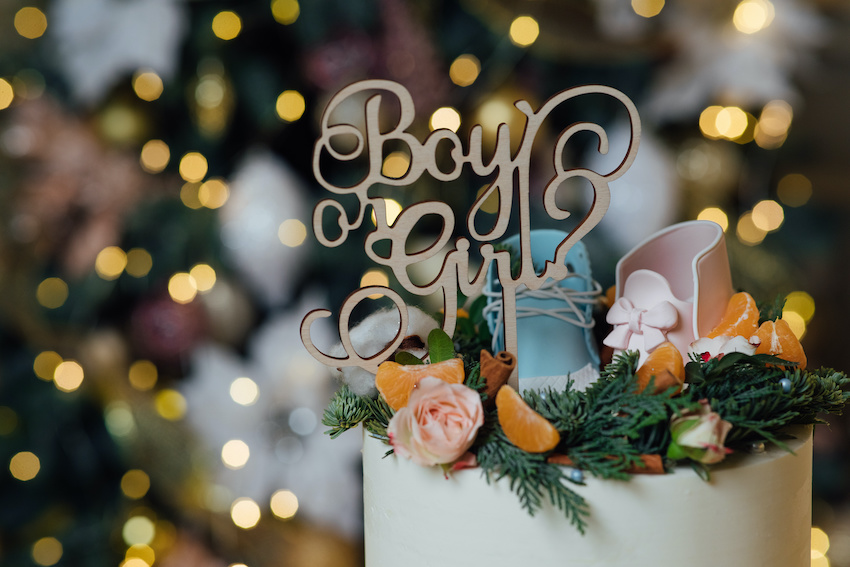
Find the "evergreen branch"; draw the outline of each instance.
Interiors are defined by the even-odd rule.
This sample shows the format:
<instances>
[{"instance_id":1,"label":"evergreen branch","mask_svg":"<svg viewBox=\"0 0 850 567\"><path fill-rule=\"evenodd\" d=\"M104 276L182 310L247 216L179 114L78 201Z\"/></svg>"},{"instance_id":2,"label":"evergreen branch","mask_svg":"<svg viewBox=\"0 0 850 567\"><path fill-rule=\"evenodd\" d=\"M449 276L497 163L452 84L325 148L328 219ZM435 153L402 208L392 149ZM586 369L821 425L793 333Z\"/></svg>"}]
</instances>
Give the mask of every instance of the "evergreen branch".
<instances>
[{"instance_id":1,"label":"evergreen branch","mask_svg":"<svg viewBox=\"0 0 850 567\"><path fill-rule=\"evenodd\" d=\"M344 432L371 418L373 411L369 398L358 396L344 383L338 390L323 413L322 424L331 428L325 433L330 435L333 440Z\"/></svg>"},{"instance_id":2,"label":"evergreen branch","mask_svg":"<svg viewBox=\"0 0 850 567\"><path fill-rule=\"evenodd\" d=\"M364 398L370 409L370 417L364 421L364 426L369 433L374 437L382 440L388 443L387 427L395 412L384 399L381 395L374 399L368 398Z\"/></svg>"},{"instance_id":3,"label":"evergreen branch","mask_svg":"<svg viewBox=\"0 0 850 567\"><path fill-rule=\"evenodd\" d=\"M480 374L480 364L477 360L469 366L466 372L466 377L464 381L464 385L480 393L486 388L486 379Z\"/></svg>"},{"instance_id":4,"label":"evergreen branch","mask_svg":"<svg viewBox=\"0 0 850 567\"><path fill-rule=\"evenodd\" d=\"M482 436L484 438L478 448L477 460L484 473L488 483L493 479L508 478L511 490L517 494L521 505L532 516L542 507L545 497L554 506L563 512L572 525L583 534L586 528L586 519L589 515L587 503L581 496L569 488L564 481L568 480L560 466L547 462L545 455L528 453L514 446L505 436L500 427L491 421L490 425Z\"/></svg>"}]
</instances>

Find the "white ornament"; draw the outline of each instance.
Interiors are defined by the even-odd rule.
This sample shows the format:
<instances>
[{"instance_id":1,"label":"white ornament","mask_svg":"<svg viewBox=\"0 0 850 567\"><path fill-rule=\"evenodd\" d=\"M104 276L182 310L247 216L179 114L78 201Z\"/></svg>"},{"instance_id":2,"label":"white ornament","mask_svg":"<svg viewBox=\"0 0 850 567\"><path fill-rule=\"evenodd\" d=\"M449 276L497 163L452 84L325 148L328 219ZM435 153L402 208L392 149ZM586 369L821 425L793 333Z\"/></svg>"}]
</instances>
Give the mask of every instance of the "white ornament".
<instances>
[{"instance_id":1,"label":"white ornament","mask_svg":"<svg viewBox=\"0 0 850 567\"><path fill-rule=\"evenodd\" d=\"M639 242L674 222L678 217L681 198L675 174L675 160L668 149L650 131L644 130L641 139L641 149L629 170L620 178L610 183L611 199L609 209L598 225L600 231L604 232L620 256L631 248L635 242ZM594 153L589 166L592 171L611 171L618 163L618 158L629 144L630 136L628 124L617 124L611 131L609 152L605 154Z\"/></svg>"},{"instance_id":2,"label":"white ornament","mask_svg":"<svg viewBox=\"0 0 850 567\"><path fill-rule=\"evenodd\" d=\"M222 240L233 264L257 296L268 306L280 306L288 301L296 276L301 272L300 267L308 251L307 241L295 246L285 245L278 236L283 221L298 221L306 227L310 223L309 210L305 202L305 190L301 181L289 167L267 151L257 151L247 156L237 168L230 185L230 197L220 211Z\"/></svg>"},{"instance_id":3,"label":"white ornament","mask_svg":"<svg viewBox=\"0 0 850 567\"><path fill-rule=\"evenodd\" d=\"M140 69L148 69L157 73L166 82L176 71L180 46L188 26L185 5L174 0L57 0L51 4L48 16L50 23L48 33L55 43L55 55L76 99L90 106L98 103L116 83Z\"/></svg>"}]
</instances>

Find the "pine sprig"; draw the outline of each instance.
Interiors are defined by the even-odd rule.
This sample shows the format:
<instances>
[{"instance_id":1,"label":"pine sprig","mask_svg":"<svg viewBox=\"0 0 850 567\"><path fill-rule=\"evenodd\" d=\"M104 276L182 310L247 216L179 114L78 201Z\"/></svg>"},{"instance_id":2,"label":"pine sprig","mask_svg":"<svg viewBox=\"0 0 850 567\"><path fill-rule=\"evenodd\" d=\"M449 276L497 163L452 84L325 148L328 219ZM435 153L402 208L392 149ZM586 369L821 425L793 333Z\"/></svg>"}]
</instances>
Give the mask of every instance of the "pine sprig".
<instances>
[{"instance_id":1,"label":"pine sprig","mask_svg":"<svg viewBox=\"0 0 850 567\"><path fill-rule=\"evenodd\" d=\"M514 446L505 436L498 424L491 423L478 448L477 463L482 469L488 482L508 477L511 490L517 494L521 505L532 516L541 508L545 498L558 509L562 511L573 526L584 535L587 524L586 519L589 515L588 505L584 499L565 484L568 479L564 474L562 467L548 462L544 455L528 453Z\"/></svg>"},{"instance_id":2,"label":"pine sprig","mask_svg":"<svg viewBox=\"0 0 850 567\"><path fill-rule=\"evenodd\" d=\"M382 397L372 398L355 394L347 385L343 384L338 390L323 413L322 424L331 428L325 432L334 439L346 431L355 427L362 423L366 429L376 438L388 440L386 429L393 415L394 411Z\"/></svg>"},{"instance_id":3,"label":"pine sprig","mask_svg":"<svg viewBox=\"0 0 850 567\"><path fill-rule=\"evenodd\" d=\"M846 390L850 384L850 380L845 374L829 369L822 369L812 372L801 370L797 368L782 370L776 366L778 359L761 355L752 356L736 353L725 356L719 361L714 359L706 363L692 363L688 366L699 365L697 372L704 377L704 381L694 384L689 393L692 399L708 399L713 410L734 426L727 438L727 443L732 443L764 439L784 446L776 435L780 430L790 425L801 424L824 423L818 415L826 413L840 414L850 395ZM790 385L786 392L781 382L786 379Z\"/></svg>"},{"instance_id":4,"label":"pine sprig","mask_svg":"<svg viewBox=\"0 0 850 567\"><path fill-rule=\"evenodd\" d=\"M480 374L480 363L475 360L466 370L466 377L464 381L464 385L481 393L486 387L486 379Z\"/></svg>"},{"instance_id":5,"label":"pine sprig","mask_svg":"<svg viewBox=\"0 0 850 567\"><path fill-rule=\"evenodd\" d=\"M325 432L333 439L350 429L371 418L374 411L369 399L356 394L344 383L338 390L323 413L322 424L332 429Z\"/></svg>"},{"instance_id":6,"label":"pine sprig","mask_svg":"<svg viewBox=\"0 0 850 567\"><path fill-rule=\"evenodd\" d=\"M615 360L606 370L600 380L586 391L585 411L587 416L579 435L574 436L572 447L567 448L567 453L578 466L601 478L629 479L630 475L625 471L642 465L641 454L659 452L668 440L668 425L670 416L694 405L688 398L672 397L670 392L655 395L648 393L654 391L652 382L642 393L637 390L633 373L635 358L629 354Z\"/></svg>"},{"instance_id":7,"label":"pine sprig","mask_svg":"<svg viewBox=\"0 0 850 567\"><path fill-rule=\"evenodd\" d=\"M364 421L364 426L369 433L374 437L388 442L387 427L395 412L384 399L383 397L379 396L375 399L365 398L366 402L369 406L371 413L370 417Z\"/></svg>"}]
</instances>

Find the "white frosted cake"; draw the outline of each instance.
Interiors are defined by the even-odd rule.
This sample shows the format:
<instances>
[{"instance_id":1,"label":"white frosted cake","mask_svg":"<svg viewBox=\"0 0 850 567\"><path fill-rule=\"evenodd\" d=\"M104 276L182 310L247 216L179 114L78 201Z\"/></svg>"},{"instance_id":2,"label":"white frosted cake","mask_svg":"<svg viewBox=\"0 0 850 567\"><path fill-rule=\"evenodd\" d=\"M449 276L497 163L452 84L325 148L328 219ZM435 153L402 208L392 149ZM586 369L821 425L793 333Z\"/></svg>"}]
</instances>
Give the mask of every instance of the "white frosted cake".
<instances>
[{"instance_id":1,"label":"white frosted cake","mask_svg":"<svg viewBox=\"0 0 850 567\"><path fill-rule=\"evenodd\" d=\"M317 181L332 194L314 210L313 230L323 246L340 246L371 210L374 226L364 240L364 254L389 270L408 298L385 286L365 286L347 296L338 313L340 343L325 352L312 341L312 323L333 314L324 308L309 312L301 323L301 338L310 354L337 372L342 384L321 420L333 437L362 424L366 431L363 455L366 567L669 567L807 567L810 563L812 425L824 414L841 412L849 396L847 375L828 369L809 370L802 344L784 316L782 302L762 304L733 286L723 228L709 221L689 221L663 229L638 244L617 263L613 294L605 294L591 273L591 258L581 239L602 219L610 200L609 185L633 163L641 134L636 108L621 92L595 84L559 92L535 110L524 100L515 105L527 118L520 148L514 153L503 144L511 139L504 124L489 166L481 160L481 126L472 126L467 145L451 130L435 130L422 144L407 130L415 116L412 99L403 86L387 81L366 81L345 87L327 105L312 162ZM612 97L629 114L629 143L618 167L605 174L581 168L565 169L564 148L571 135L584 130L598 137L600 153L609 151L603 127L581 121L564 127L553 142L552 177L541 191L532 191L530 156L537 132L556 107L574 97ZM464 216L438 200L410 203L390 222L385 201L368 192L374 185L409 186L426 172L438 181L450 181L469 171L490 183ZM559 207L556 195L566 180L578 176L592 185L593 203L582 219ZM399 139L411 152L409 171L400 179L387 179L381 169L382 144ZM360 93L373 93L365 100L366 131L333 115L338 104ZM367 156L370 169L356 185L338 186L331 181L332 168ZM441 259L440 270L429 284L414 283L408 268ZM441 312L429 314L408 303L410 295L442 297ZM543 211L555 222L574 219L557 229L532 230L531 211ZM353 326L350 319L360 303L377 298L385 306ZM394 126L378 124L384 98L399 104ZM434 151L439 143L450 144L454 169L440 169ZM500 203L495 216L479 223L483 202L493 196ZM333 149L331 141L341 136L358 140L350 150ZM344 193L359 200L356 213L335 198ZM422 249L418 233L426 224L435 226ZM505 238L515 218L519 234ZM325 235L325 223L339 230Z\"/></svg>"},{"instance_id":2,"label":"white frosted cake","mask_svg":"<svg viewBox=\"0 0 850 567\"><path fill-rule=\"evenodd\" d=\"M463 566L514 567L518 565L557 566L653 567L681 565L692 567L808 567L811 563L810 549L812 446L811 426L793 429L796 439L788 443L795 455L770 445L763 454L733 455L712 470L712 482L703 481L688 467L679 467L668 475L636 475L629 481L605 481L589 478L585 486L574 488L590 502L590 520L583 536L558 511L547 505L533 517L521 508L506 479L488 485L479 469L456 471L447 478L439 468L423 467L392 455L384 458L387 446L366 434L363 453L366 567L433 567Z\"/></svg>"}]
</instances>

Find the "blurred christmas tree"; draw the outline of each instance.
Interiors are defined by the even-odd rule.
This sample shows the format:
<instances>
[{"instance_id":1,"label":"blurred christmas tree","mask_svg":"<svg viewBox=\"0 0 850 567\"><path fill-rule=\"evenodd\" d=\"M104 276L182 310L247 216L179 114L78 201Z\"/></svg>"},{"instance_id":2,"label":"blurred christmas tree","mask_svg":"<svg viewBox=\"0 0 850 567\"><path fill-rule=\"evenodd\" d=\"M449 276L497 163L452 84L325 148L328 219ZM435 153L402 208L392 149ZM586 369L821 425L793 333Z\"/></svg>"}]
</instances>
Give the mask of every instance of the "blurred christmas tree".
<instances>
[{"instance_id":1,"label":"blurred christmas tree","mask_svg":"<svg viewBox=\"0 0 850 567\"><path fill-rule=\"evenodd\" d=\"M836 331L850 309L843 286L841 203L829 199L841 182L825 175L833 154L812 145L821 138L817 111L802 104L829 71L799 83L805 72L847 53L834 47L849 18L837 5L796 0L707 0L665 4L663 0L348 0L274 1L70 0L24 3L0 2L0 192L3 220L0 248L0 559L4 565L330 565L357 565L360 561L359 438L328 446L317 420L334 384L300 346L297 322L316 304L336 305L365 276L387 278L362 255L313 245L310 210L322 192L312 177L312 147L321 111L331 95L350 82L367 78L391 78L411 91L419 119L412 129L420 139L439 126L466 133L473 123L485 126L485 144L493 144L498 123L508 123L516 144L524 118L511 104L521 98L536 106L558 91L582 83L610 84L632 97L641 112L644 136L637 162L612 188L612 209L589 239L598 280L610 285L614 260L641 238L678 219L710 218L727 228L737 284L764 298L787 294L786 317L794 319L812 360L838 367L844 360ZM588 139L570 150L574 162L596 169L612 168L621 126L605 106L588 103L569 108L567 118L607 124L613 151L602 157ZM424 179L403 195L386 193L397 208L434 194L465 211L478 194L481 180L463 178L447 185ZM843 428L833 428L824 459L823 490L838 499L846 491ZM383 171L400 178L410 165L405 148L387 148ZM833 565L850 564L850 552L833 551ZM587 207L578 186L569 206ZM815 302L836 306L813 319Z\"/></svg>"}]
</instances>

